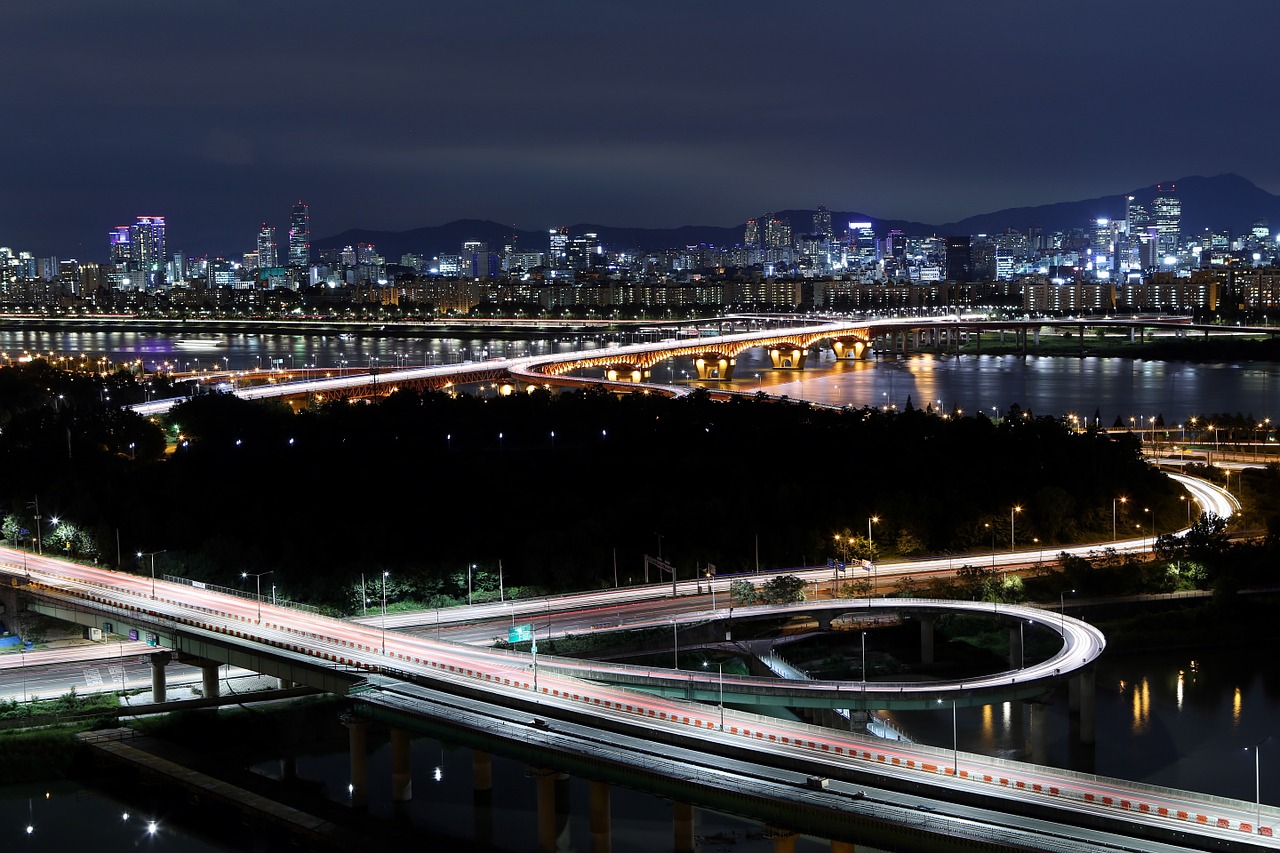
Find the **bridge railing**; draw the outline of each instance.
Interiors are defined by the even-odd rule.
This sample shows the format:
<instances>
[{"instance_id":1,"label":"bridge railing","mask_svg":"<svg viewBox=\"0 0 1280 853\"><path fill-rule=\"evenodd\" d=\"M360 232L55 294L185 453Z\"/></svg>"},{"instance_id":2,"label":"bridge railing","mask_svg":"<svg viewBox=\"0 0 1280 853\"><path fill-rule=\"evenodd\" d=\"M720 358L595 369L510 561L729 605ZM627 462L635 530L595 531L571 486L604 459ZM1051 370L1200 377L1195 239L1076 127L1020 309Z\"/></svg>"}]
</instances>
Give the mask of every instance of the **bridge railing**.
<instances>
[{"instance_id":1,"label":"bridge railing","mask_svg":"<svg viewBox=\"0 0 1280 853\"><path fill-rule=\"evenodd\" d=\"M255 592L234 588L230 588L211 583L196 581L178 576L163 575L164 581L237 597L261 603L268 603L274 606L287 608L318 615L324 615L323 611L318 607L289 600L270 595L260 595Z\"/></svg>"}]
</instances>

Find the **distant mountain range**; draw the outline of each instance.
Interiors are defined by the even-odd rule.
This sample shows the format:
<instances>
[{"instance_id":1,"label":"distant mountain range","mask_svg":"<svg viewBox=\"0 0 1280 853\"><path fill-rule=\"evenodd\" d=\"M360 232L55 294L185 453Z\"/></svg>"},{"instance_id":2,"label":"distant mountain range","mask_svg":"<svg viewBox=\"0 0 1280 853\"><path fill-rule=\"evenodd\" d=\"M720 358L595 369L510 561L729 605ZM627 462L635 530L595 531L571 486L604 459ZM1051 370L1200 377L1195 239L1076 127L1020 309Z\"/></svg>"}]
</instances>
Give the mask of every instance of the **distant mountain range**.
<instances>
[{"instance_id":1,"label":"distant mountain range","mask_svg":"<svg viewBox=\"0 0 1280 853\"><path fill-rule=\"evenodd\" d=\"M1037 227L1049 232L1085 228L1097 217L1124 218L1125 196L1132 195L1151 212L1156 184L1110 196L1029 207L1013 208L977 215L953 223L933 224L880 218L860 212L831 212L832 223L838 234L849 221L871 221L880 236L895 228L910 236L990 234L1010 229L1022 231ZM522 230L491 221L467 219L400 232L355 229L313 242L318 251L328 251L359 243L372 243L390 262L397 262L402 255L412 253L427 257L458 252L463 241L480 240L496 251L514 239L521 250L546 252L548 245L547 230ZM1280 227L1280 196L1269 193L1239 175L1226 174L1213 177L1191 176L1172 181L1182 202L1182 231L1184 235L1200 233L1206 228L1231 230L1233 234L1244 233L1260 218ZM703 243L727 248L743 241L745 223L731 226L686 226L668 229L649 229L581 223L568 226L571 236L594 232L608 248L650 251ZM812 227L813 210L775 210L774 216L791 222L794 233L804 233Z\"/></svg>"}]
</instances>

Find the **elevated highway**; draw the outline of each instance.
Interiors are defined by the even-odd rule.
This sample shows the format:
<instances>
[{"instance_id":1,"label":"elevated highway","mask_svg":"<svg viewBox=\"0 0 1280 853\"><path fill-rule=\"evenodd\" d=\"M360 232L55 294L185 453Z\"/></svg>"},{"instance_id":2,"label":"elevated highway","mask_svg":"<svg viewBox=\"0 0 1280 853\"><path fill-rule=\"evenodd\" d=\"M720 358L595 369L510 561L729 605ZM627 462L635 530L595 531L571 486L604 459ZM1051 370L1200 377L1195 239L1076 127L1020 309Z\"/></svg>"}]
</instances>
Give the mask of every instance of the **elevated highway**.
<instances>
[{"instance_id":1,"label":"elevated highway","mask_svg":"<svg viewBox=\"0 0 1280 853\"><path fill-rule=\"evenodd\" d=\"M1228 849L1245 839L1256 845L1280 847L1272 834L1280 812L1269 807L1076 774L1036 765L1019 765L953 751L950 763L939 750L903 744L888 746L836 729L821 729L579 678L607 666L557 660L540 664L523 654L443 643L188 586L28 555L24 569L19 552L0 548L3 573L40 607L85 624L134 624L163 636L166 645L209 659L234 663L332 692L350 692L363 702L371 690L398 696L396 702L423 720L436 713L429 703L413 700L412 689L420 686L477 699L488 704L529 709L548 717L590 721L594 726L651 741L699 744L703 750L749 756L766 765L801 764L834 778L875 779L888 786L905 786L940 801L965 801L970 795L1001 805L998 810L1021 816L1029 809L1046 810L1059 825L1099 829L1158 840L1188 839L1204 849ZM1057 620L1085 664L1101 640L1088 626L1058 615ZM846 701L855 684L809 686L814 701ZM653 671L659 691L688 674ZM741 678L740 695L769 689ZM697 695L710 698L710 679L704 679ZM638 672L614 672L613 678L636 679ZM369 675L385 675L389 680L368 682ZM775 684L776 689L795 690L794 684Z\"/></svg>"}]
</instances>

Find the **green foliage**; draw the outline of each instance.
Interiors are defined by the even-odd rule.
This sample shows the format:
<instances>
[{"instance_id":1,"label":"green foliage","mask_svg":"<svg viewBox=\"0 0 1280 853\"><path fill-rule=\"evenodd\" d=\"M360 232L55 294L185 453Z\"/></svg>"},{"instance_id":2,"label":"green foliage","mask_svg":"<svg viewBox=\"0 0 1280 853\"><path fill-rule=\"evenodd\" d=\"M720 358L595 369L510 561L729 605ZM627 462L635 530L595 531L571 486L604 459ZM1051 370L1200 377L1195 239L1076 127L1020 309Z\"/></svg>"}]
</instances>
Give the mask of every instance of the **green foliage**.
<instances>
[{"instance_id":1,"label":"green foliage","mask_svg":"<svg viewBox=\"0 0 1280 853\"><path fill-rule=\"evenodd\" d=\"M746 606L761 603L762 598L756 587L750 581L738 579L731 582L729 589L729 594L735 605Z\"/></svg>"},{"instance_id":2,"label":"green foliage","mask_svg":"<svg viewBox=\"0 0 1280 853\"><path fill-rule=\"evenodd\" d=\"M769 579L760 589L760 595L764 603L792 603L804 600L805 580L793 575L779 575Z\"/></svg>"}]
</instances>

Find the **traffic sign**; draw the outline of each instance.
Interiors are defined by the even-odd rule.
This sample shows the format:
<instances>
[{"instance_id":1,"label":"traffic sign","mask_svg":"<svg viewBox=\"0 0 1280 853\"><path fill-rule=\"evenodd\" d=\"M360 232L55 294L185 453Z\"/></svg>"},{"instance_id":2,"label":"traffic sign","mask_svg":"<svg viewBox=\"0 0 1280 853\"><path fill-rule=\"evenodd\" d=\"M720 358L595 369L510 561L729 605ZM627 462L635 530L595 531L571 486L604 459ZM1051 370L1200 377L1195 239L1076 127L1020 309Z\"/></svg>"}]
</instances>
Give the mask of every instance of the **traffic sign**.
<instances>
[{"instance_id":1,"label":"traffic sign","mask_svg":"<svg viewBox=\"0 0 1280 853\"><path fill-rule=\"evenodd\" d=\"M533 636L533 625L531 623L510 627L508 641L511 643L517 643L531 640Z\"/></svg>"}]
</instances>

